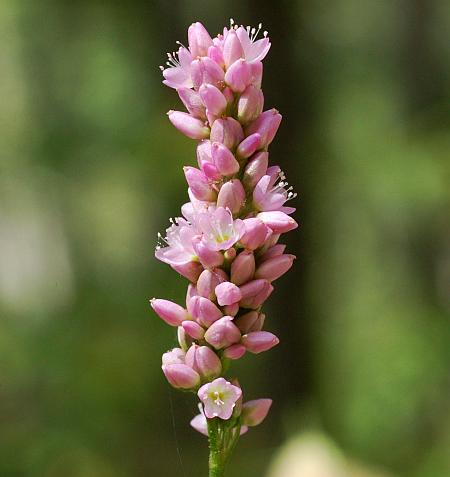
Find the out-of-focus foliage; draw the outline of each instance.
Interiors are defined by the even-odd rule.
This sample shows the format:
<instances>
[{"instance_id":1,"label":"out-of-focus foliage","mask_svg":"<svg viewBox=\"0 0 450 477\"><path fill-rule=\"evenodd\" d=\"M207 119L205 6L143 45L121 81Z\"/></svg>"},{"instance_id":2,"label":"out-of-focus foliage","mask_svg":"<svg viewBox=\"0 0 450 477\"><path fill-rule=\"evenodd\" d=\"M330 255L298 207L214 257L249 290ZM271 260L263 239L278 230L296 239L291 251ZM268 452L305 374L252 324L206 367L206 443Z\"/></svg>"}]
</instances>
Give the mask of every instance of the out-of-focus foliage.
<instances>
[{"instance_id":1,"label":"out-of-focus foliage","mask_svg":"<svg viewBox=\"0 0 450 477\"><path fill-rule=\"evenodd\" d=\"M232 17L245 24L263 22L274 43L265 66L266 105L280 108L285 120L271 152L271 160L280 163L299 193L297 218L303 226L289 242L289 250L299 256L295 268L279 284L268 311L268 327L282 337L280 347L262 356L245 358L234 366L249 399L272 395L276 400L267 422L243 436L230 468L230 475L294 477L283 468L319 462L330 467L315 475L439 477L450 474L449 350L450 268L450 131L449 102L450 96L449 3L443 0L358 1L354 0L242 1L129 1L7 0L0 3L0 471L1 477L97 477L206 475L206 440L187 425L196 410L194 397L172 392L160 372L160 355L175 343L174 333L151 313L146 299L159 295L182 302L186 282L152 257L156 232L165 228L187 196L180 166L195 162L194 145L170 127L164 112L179 105L175 93L162 86L158 65L164 62L164 52L175 47L191 21L201 20L215 33ZM295 438L308 430L319 430L329 438ZM293 450L299 461L290 465Z\"/></svg>"}]
</instances>

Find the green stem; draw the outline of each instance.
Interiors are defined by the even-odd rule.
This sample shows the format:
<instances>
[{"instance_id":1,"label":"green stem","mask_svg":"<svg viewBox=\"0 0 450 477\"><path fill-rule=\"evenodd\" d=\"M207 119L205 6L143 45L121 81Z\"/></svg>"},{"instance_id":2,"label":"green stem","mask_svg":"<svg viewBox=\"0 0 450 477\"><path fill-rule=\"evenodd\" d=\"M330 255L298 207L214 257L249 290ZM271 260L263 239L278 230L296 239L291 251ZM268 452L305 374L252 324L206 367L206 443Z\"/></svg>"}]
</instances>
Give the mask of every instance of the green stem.
<instances>
[{"instance_id":1,"label":"green stem","mask_svg":"<svg viewBox=\"0 0 450 477\"><path fill-rule=\"evenodd\" d=\"M226 456L224 455L225 451L223 447L223 442L222 438L223 434L220 428L221 427L218 419L212 419L208 420L208 424L209 446L210 450L209 459L209 477L224 477Z\"/></svg>"}]
</instances>

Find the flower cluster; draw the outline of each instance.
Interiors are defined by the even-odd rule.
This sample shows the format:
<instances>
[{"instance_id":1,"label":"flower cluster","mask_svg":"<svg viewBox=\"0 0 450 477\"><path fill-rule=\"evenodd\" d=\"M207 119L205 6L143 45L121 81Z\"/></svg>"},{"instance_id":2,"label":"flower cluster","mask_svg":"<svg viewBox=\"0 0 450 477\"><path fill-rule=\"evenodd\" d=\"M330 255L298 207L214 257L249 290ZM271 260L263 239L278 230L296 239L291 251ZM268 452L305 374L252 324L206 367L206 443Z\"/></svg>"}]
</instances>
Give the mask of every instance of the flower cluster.
<instances>
[{"instance_id":1,"label":"flower cluster","mask_svg":"<svg viewBox=\"0 0 450 477\"><path fill-rule=\"evenodd\" d=\"M176 90L188 112L168 111L169 119L176 128L190 138L197 140L197 167L184 167L190 201L181 207L182 216L172 220L164 238L160 234L155 256L189 280L185 307L164 299L151 299L151 307L166 323L177 328L179 346L162 356L162 370L172 387L198 392L200 412L190 424L200 432L207 434L207 419L231 420L238 434L261 422L267 414L271 404L271 399L260 399L242 404L242 391L237 381L228 381L222 377L231 360L239 359L247 352L257 354L268 350L280 342L274 334L262 330L266 317L260 308L273 291L273 282L291 268L295 256L284 253L285 245L278 243L281 235L298 227L291 215L295 210L284 203L295 196L278 166L269 166L267 150L280 125L281 116L276 109L263 110L264 98L261 87L263 69L262 62L271 45L266 31L258 40L260 29L234 25L234 21L213 39L201 23L193 23L188 30L188 47L180 45L177 53L168 54L167 68L161 67L165 84Z\"/></svg>"}]
</instances>

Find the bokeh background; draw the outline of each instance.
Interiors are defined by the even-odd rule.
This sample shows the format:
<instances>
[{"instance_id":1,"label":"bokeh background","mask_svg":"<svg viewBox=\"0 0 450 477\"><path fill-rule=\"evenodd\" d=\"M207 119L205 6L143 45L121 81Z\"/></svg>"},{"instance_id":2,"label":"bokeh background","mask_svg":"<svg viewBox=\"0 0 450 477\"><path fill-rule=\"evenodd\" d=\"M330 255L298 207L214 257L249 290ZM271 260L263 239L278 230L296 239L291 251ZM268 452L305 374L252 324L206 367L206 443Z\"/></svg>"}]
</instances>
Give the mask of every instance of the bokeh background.
<instances>
[{"instance_id":1,"label":"bokeh background","mask_svg":"<svg viewBox=\"0 0 450 477\"><path fill-rule=\"evenodd\" d=\"M0 477L189 477L206 475L207 441L187 425L196 410L194 397L170 389L160 370L160 354L175 344L174 333L151 312L147 300L155 295L183 302L186 282L153 257L157 231L162 231L187 197L181 166L195 163L195 144L173 129L164 112L181 106L175 93L162 85L158 67L178 40L185 41L188 24L200 19L214 35L233 17L240 24L264 24L274 43L265 63L264 89L267 107L278 107L285 119L271 150L271 160L280 164L296 188L300 229L287 237L290 252L298 256L294 269L280 281L268 305L268 327L280 336L282 344L268 353L244 358L234 367L249 398L272 396L275 402L268 420L241 439L229 470L230 477L442 477L450 474L449 326L450 304L450 112L450 5L446 0L151 1L127 0L1 0L0 11Z\"/></svg>"}]
</instances>

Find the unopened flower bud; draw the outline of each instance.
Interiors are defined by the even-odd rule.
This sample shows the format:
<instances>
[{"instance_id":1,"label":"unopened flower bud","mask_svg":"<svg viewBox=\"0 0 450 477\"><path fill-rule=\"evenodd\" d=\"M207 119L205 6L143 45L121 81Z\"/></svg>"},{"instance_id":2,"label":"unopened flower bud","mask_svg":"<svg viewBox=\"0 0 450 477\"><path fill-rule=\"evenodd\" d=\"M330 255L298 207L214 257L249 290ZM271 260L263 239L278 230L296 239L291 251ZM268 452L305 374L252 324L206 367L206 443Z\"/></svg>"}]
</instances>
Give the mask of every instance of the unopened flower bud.
<instances>
[{"instance_id":1,"label":"unopened flower bud","mask_svg":"<svg viewBox=\"0 0 450 477\"><path fill-rule=\"evenodd\" d=\"M241 334L238 328L233 324L232 319L234 318L227 316L225 316L220 319L211 325L209 329L206 332L204 337L207 342L217 349L226 348L239 341L241 337Z\"/></svg>"},{"instance_id":2,"label":"unopened flower bud","mask_svg":"<svg viewBox=\"0 0 450 477\"><path fill-rule=\"evenodd\" d=\"M226 250L224 254L225 259L229 261L230 262L235 259L237 253L235 248L231 248L227 250Z\"/></svg>"},{"instance_id":3,"label":"unopened flower bud","mask_svg":"<svg viewBox=\"0 0 450 477\"><path fill-rule=\"evenodd\" d=\"M231 181L224 183L220 189L217 199L217 206L227 208L231 211L232 214L237 214L240 210L244 203L245 199L245 192L243 187L239 179L232 179Z\"/></svg>"},{"instance_id":4,"label":"unopened flower bud","mask_svg":"<svg viewBox=\"0 0 450 477\"><path fill-rule=\"evenodd\" d=\"M240 289L234 283L228 282L224 282L217 285L215 291L217 298L217 300L220 306L231 305L240 301L242 296Z\"/></svg>"},{"instance_id":5,"label":"unopened flower bud","mask_svg":"<svg viewBox=\"0 0 450 477\"><path fill-rule=\"evenodd\" d=\"M171 364L169 365L163 365L162 369L168 381L173 387L183 389L192 389L197 387L200 383L200 378L199 374L188 366L184 364Z\"/></svg>"},{"instance_id":6,"label":"unopened flower bud","mask_svg":"<svg viewBox=\"0 0 450 477\"><path fill-rule=\"evenodd\" d=\"M218 307L210 300L204 297L200 296L193 296L188 303L188 310L190 315L194 318L201 324L207 327L222 317L222 313Z\"/></svg>"},{"instance_id":7,"label":"unopened flower bud","mask_svg":"<svg viewBox=\"0 0 450 477\"><path fill-rule=\"evenodd\" d=\"M222 68L226 65L225 64L222 51L220 47L214 46L210 46L208 50L208 57L210 58L217 64Z\"/></svg>"},{"instance_id":8,"label":"unopened flower bud","mask_svg":"<svg viewBox=\"0 0 450 477\"><path fill-rule=\"evenodd\" d=\"M246 188L253 189L260 180L265 174L267 169L268 163L268 158L269 154L265 151L260 151L251 158L247 164L245 168L243 177L242 181Z\"/></svg>"},{"instance_id":9,"label":"unopened flower bud","mask_svg":"<svg viewBox=\"0 0 450 477\"><path fill-rule=\"evenodd\" d=\"M203 266L206 268L213 268L218 267L222 265L224 261L224 257L222 253L218 251L213 250L209 247L202 241L200 235L192 240L192 244L195 252Z\"/></svg>"},{"instance_id":10,"label":"unopened flower bud","mask_svg":"<svg viewBox=\"0 0 450 477\"><path fill-rule=\"evenodd\" d=\"M172 326L179 326L183 320L187 319L188 315L187 311L179 305L168 300L163 299L159 299L153 298L150 302L153 309L158 315L161 318L168 324Z\"/></svg>"},{"instance_id":11,"label":"unopened flower bud","mask_svg":"<svg viewBox=\"0 0 450 477\"><path fill-rule=\"evenodd\" d=\"M263 63L260 61L254 61L250 64L251 68L251 83L256 87L261 89L263 70Z\"/></svg>"},{"instance_id":12,"label":"unopened flower bud","mask_svg":"<svg viewBox=\"0 0 450 477\"><path fill-rule=\"evenodd\" d=\"M203 338L205 332L204 328L197 323L197 322L191 320L187 320L182 322L182 326L185 332L192 338L196 340L199 340Z\"/></svg>"},{"instance_id":13,"label":"unopened flower bud","mask_svg":"<svg viewBox=\"0 0 450 477\"><path fill-rule=\"evenodd\" d=\"M200 375L203 380L210 380L220 375L222 368L221 361L215 352L207 346L199 346L193 343L187 352L185 358L185 363Z\"/></svg>"},{"instance_id":14,"label":"unopened flower bud","mask_svg":"<svg viewBox=\"0 0 450 477\"><path fill-rule=\"evenodd\" d=\"M249 157L258 149L261 142L261 135L258 133L254 133L245 138L239 145L236 151L237 156L242 159L245 159Z\"/></svg>"},{"instance_id":15,"label":"unopened flower bud","mask_svg":"<svg viewBox=\"0 0 450 477\"><path fill-rule=\"evenodd\" d=\"M171 264L171 268L173 269L193 283L196 283L199 277L203 270L202 266L199 262L195 261L191 261L186 263L177 265Z\"/></svg>"},{"instance_id":16,"label":"unopened flower bud","mask_svg":"<svg viewBox=\"0 0 450 477\"><path fill-rule=\"evenodd\" d=\"M197 160L199 167L205 162L212 162L211 143L209 140L204 140L200 142L199 142L197 146L196 154L197 156Z\"/></svg>"},{"instance_id":17,"label":"unopened flower bud","mask_svg":"<svg viewBox=\"0 0 450 477\"><path fill-rule=\"evenodd\" d=\"M230 176L235 174L239 171L240 167L238 162L234 156L228 148L219 142L214 142L211 146L211 151L212 159L219 172L224 176Z\"/></svg>"},{"instance_id":18,"label":"unopened flower bud","mask_svg":"<svg viewBox=\"0 0 450 477\"><path fill-rule=\"evenodd\" d=\"M249 219L244 219L245 231L244 235L241 237L240 242L244 247L251 250L255 250L265 243L266 240L271 236L272 232L270 228L264 224L264 222L258 218L247 218Z\"/></svg>"},{"instance_id":19,"label":"unopened flower bud","mask_svg":"<svg viewBox=\"0 0 450 477\"><path fill-rule=\"evenodd\" d=\"M203 172L198 169L188 166L186 166L183 168L186 179L191 190L196 199L204 201L214 201L216 198L216 192L211 186L207 178Z\"/></svg>"},{"instance_id":20,"label":"unopened flower bud","mask_svg":"<svg viewBox=\"0 0 450 477\"><path fill-rule=\"evenodd\" d=\"M263 422L267 415L269 411L272 404L272 399L258 399L256 400L249 401L243 404L241 415L241 424L248 426L256 426Z\"/></svg>"},{"instance_id":21,"label":"unopened flower bud","mask_svg":"<svg viewBox=\"0 0 450 477\"><path fill-rule=\"evenodd\" d=\"M227 68L231 66L236 61L244 56L244 52L240 41L234 30L230 30L227 35L224 42L223 49L223 54L225 65Z\"/></svg>"},{"instance_id":22,"label":"unopened flower bud","mask_svg":"<svg viewBox=\"0 0 450 477\"><path fill-rule=\"evenodd\" d=\"M202 101L198 92L195 91L190 88L183 87L176 90L177 91L181 100L190 114L195 117L204 121L206 118L205 106Z\"/></svg>"},{"instance_id":23,"label":"unopened flower bud","mask_svg":"<svg viewBox=\"0 0 450 477\"><path fill-rule=\"evenodd\" d=\"M198 294L204 297L208 298L213 301L216 300L215 289L218 284L228 280L226 273L221 269L218 268L213 270L204 270L200 275L197 282L197 290Z\"/></svg>"},{"instance_id":24,"label":"unopened flower bud","mask_svg":"<svg viewBox=\"0 0 450 477\"><path fill-rule=\"evenodd\" d=\"M200 22L196 22L191 25L188 30L188 39L189 49L193 57L203 56L207 55L208 48L213 45L212 39L204 26Z\"/></svg>"},{"instance_id":25,"label":"unopened flower bud","mask_svg":"<svg viewBox=\"0 0 450 477\"><path fill-rule=\"evenodd\" d=\"M269 297L273 290L273 286L266 280L260 279L256 279L258 280L253 280L241 286L240 289L242 294L242 298L240 302L240 306L244 308L256 309Z\"/></svg>"},{"instance_id":26,"label":"unopened flower bud","mask_svg":"<svg viewBox=\"0 0 450 477\"><path fill-rule=\"evenodd\" d=\"M265 315L256 311L250 311L240 316L234 320L235 323L243 334L248 333L252 331L260 331L264 323Z\"/></svg>"},{"instance_id":27,"label":"unopened flower bud","mask_svg":"<svg viewBox=\"0 0 450 477\"><path fill-rule=\"evenodd\" d=\"M239 303L236 302L229 305L225 305L223 308L224 315L235 317L239 311Z\"/></svg>"},{"instance_id":28,"label":"unopened flower bud","mask_svg":"<svg viewBox=\"0 0 450 477\"><path fill-rule=\"evenodd\" d=\"M224 357L229 359L236 360L240 358L246 353L246 349L244 345L238 343L232 345L224 350L223 355Z\"/></svg>"},{"instance_id":29,"label":"unopened flower bud","mask_svg":"<svg viewBox=\"0 0 450 477\"><path fill-rule=\"evenodd\" d=\"M162 365L181 364L185 364L185 351L184 351L180 348L175 348L170 351L167 352L162 355Z\"/></svg>"},{"instance_id":30,"label":"unopened flower bud","mask_svg":"<svg viewBox=\"0 0 450 477\"><path fill-rule=\"evenodd\" d=\"M226 117L215 120L212 126L210 138L212 142L219 142L225 145L228 149L232 150L244 139L244 134L241 126L239 122L234 119L230 117Z\"/></svg>"},{"instance_id":31,"label":"unopened flower bud","mask_svg":"<svg viewBox=\"0 0 450 477\"><path fill-rule=\"evenodd\" d=\"M203 121L187 113L178 111L169 111L168 114L169 119L174 126L181 132L185 135L190 138L199 140L208 138L210 134L209 128L205 125Z\"/></svg>"},{"instance_id":32,"label":"unopened flower bud","mask_svg":"<svg viewBox=\"0 0 450 477\"><path fill-rule=\"evenodd\" d=\"M225 74L224 78L225 82L234 92L238 93L242 93L245 89L251 82L251 68L249 64L243 59L239 59L232 64L228 69Z\"/></svg>"},{"instance_id":33,"label":"unopened flower bud","mask_svg":"<svg viewBox=\"0 0 450 477\"><path fill-rule=\"evenodd\" d=\"M294 229L298 227L297 222L291 217L283 212L279 211L271 211L267 212L260 212L256 217L263 222L272 230L274 234L279 234L287 232Z\"/></svg>"},{"instance_id":34,"label":"unopened flower bud","mask_svg":"<svg viewBox=\"0 0 450 477\"><path fill-rule=\"evenodd\" d=\"M275 108L262 113L256 120L247 127L246 131L246 135L257 133L261 134L261 141L259 145L260 149L267 147L272 141L278 129L281 122L282 117Z\"/></svg>"},{"instance_id":35,"label":"unopened flower bud","mask_svg":"<svg viewBox=\"0 0 450 477\"><path fill-rule=\"evenodd\" d=\"M283 254L286 248L286 244L275 244L267 249L263 254L259 256L259 261L258 259L259 264L263 263L265 261Z\"/></svg>"},{"instance_id":36,"label":"unopened flower bud","mask_svg":"<svg viewBox=\"0 0 450 477\"><path fill-rule=\"evenodd\" d=\"M215 165L211 162L206 161L202 161L200 165L200 167L205 176L208 181L218 181L221 179L221 175Z\"/></svg>"},{"instance_id":37,"label":"unopened flower bud","mask_svg":"<svg viewBox=\"0 0 450 477\"><path fill-rule=\"evenodd\" d=\"M238 255L231 265L231 276L230 274L231 281L237 285L241 285L252 279L255 271L255 259L252 251L248 250L244 250Z\"/></svg>"},{"instance_id":38,"label":"unopened flower bud","mask_svg":"<svg viewBox=\"0 0 450 477\"><path fill-rule=\"evenodd\" d=\"M253 85L249 85L241 95L239 98L237 105L237 111L238 119L240 123L245 125L255 120L261 113L263 109L264 101L264 96L261 89L257 88Z\"/></svg>"},{"instance_id":39,"label":"unopened flower bud","mask_svg":"<svg viewBox=\"0 0 450 477\"><path fill-rule=\"evenodd\" d=\"M177 327L177 339L180 347L185 351L191 346L193 339L187 334L182 326Z\"/></svg>"},{"instance_id":40,"label":"unopened flower bud","mask_svg":"<svg viewBox=\"0 0 450 477\"><path fill-rule=\"evenodd\" d=\"M271 282L275 280L280 277L290 269L296 256L289 254L284 254L269 259L259 265L255 273L255 278L262 278L267 280Z\"/></svg>"},{"instance_id":41,"label":"unopened flower bud","mask_svg":"<svg viewBox=\"0 0 450 477\"><path fill-rule=\"evenodd\" d=\"M224 78L224 72L222 68L210 58L206 57L201 57L192 61L190 69L192 81L195 89L198 90L202 84L208 83L213 85L219 87L223 84Z\"/></svg>"},{"instance_id":42,"label":"unopened flower bud","mask_svg":"<svg viewBox=\"0 0 450 477\"><path fill-rule=\"evenodd\" d=\"M241 342L246 348L250 352L256 354L266 351L279 344L279 339L273 334L269 332L265 331L255 331L242 336Z\"/></svg>"},{"instance_id":43,"label":"unopened flower bud","mask_svg":"<svg viewBox=\"0 0 450 477\"><path fill-rule=\"evenodd\" d=\"M204 105L207 109L208 113L214 117L214 119L222 115L225 110L227 106L227 101L223 94L218 88L211 84L203 84L199 90L199 95Z\"/></svg>"}]
</instances>

